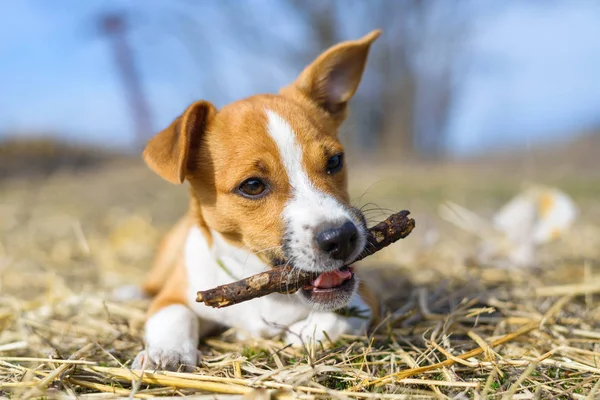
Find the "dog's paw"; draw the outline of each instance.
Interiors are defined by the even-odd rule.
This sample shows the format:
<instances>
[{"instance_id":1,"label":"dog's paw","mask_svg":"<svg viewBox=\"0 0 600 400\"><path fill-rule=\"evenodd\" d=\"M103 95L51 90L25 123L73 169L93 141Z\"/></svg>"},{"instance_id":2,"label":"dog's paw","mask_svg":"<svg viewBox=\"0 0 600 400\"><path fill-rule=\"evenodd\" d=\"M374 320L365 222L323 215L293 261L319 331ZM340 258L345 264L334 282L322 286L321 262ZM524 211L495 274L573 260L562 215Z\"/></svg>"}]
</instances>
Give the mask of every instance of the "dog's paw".
<instances>
[{"instance_id":1,"label":"dog's paw","mask_svg":"<svg viewBox=\"0 0 600 400\"><path fill-rule=\"evenodd\" d=\"M336 341L342 334L352 334L356 335L361 334L365 331L366 321L355 318L349 318L343 315L333 312L325 313L312 313L307 319L299 321L289 326L283 338L285 343L294 347L307 346L320 342L324 344L332 341Z\"/></svg>"},{"instance_id":2,"label":"dog's paw","mask_svg":"<svg viewBox=\"0 0 600 400\"><path fill-rule=\"evenodd\" d=\"M197 366L199 359L198 345L199 331L199 320L192 310L181 304L173 304L159 310L146 321L145 337L146 349L138 354L133 363L133 369L166 370L177 371L182 364L188 370Z\"/></svg>"},{"instance_id":3,"label":"dog's paw","mask_svg":"<svg viewBox=\"0 0 600 400\"><path fill-rule=\"evenodd\" d=\"M200 352L195 348L190 348L168 349L157 347L150 347L138 353L132 364L132 369L157 370L179 371L177 370L192 371L198 365L200 358Z\"/></svg>"},{"instance_id":4,"label":"dog's paw","mask_svg":"<svg viewBox=\"0 0 600 400\"><path fill-rule=\"evenodd\" d=\"M284 335L282 339L285 345L290 347L299 348L304 346L304 341L300 333L289 331L284 334Z\"/></svg>"}]
</instances>

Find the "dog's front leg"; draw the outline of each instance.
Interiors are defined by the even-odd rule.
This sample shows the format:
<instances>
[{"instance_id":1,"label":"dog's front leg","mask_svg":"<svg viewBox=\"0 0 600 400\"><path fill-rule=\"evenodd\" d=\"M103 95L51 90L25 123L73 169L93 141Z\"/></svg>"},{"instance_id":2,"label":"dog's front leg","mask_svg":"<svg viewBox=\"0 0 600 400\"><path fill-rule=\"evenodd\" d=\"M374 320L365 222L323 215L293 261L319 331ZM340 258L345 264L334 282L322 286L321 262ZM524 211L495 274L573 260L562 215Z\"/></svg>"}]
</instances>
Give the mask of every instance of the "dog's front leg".
<instances>
[{"instance_id":1,"label":"dog's front leg","mask_svg":"<svg viewBox=\"0 0 600 400\"><path fill-rule=\"evenodd\" d=\"M360 296L356 295L347 307L348 312L320 312L314 311L305 319L290 325L284 337L285 343L295 346L309 343L314 341L318 342L323 341L328 338L335 341L343 334L362 335L366 334L373 316L372 312Z\"/></svg>"},{"instance_id":2,"label":"dog's front leg","mask_svg":"<svg viewBox=\"0 0 600 400\"><path fill-rule=\"evenodd\" d=\"M186 281L182 269L177 269L167 282L150 306L145 327L145 349L139 353L133 362L132 368L136 369L163 370L171 370L176 371L181 365L188 370L198 365L200 355L197 347L201 335L214 328L214 324L208 321L200 320L193 310L186 305L185 292Z\"/></svg>"},{"instance_id":3,"label":"dog's front leg","mask_svg":"<svg viewBox=\"0 0 600 400\"><path fill-rule=\"evenodd\" d=\"M197 348L200 334L200 321L193 311L183 304L171 304L161 309L148 318L145 327L145 342L146 348L138 354L132 365L133 369L166 370L176 371L181 364L187 369L197 365L199 357Z\"/></svg>"}]
</instances>

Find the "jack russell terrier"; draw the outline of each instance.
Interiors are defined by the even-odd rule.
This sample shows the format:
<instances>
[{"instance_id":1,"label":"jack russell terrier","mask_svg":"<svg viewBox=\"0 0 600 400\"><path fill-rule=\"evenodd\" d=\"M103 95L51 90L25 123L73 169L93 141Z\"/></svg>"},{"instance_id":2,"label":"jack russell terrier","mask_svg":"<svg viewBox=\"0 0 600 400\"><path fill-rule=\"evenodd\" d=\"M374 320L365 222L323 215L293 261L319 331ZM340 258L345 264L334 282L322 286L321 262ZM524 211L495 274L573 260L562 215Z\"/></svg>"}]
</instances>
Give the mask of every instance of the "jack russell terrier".
<instances>
[{"instance_id":1,"label":"jack russell terrier","mask_svg":"<svg viewBox=\"0 0 600 400\"><path fill-rule=\"evenodd\" d=\"M357 90L371 45L381 33L377 29L358 40L340 43L327 50L301 72L296 81L276 94L259 95L235 102L218 110L208 101L198 101L189 106L172 124L149 141L143 155L148 166L161 177L174 184L189 183L191 196L189 211L166 236L161 244L153 267L141 288L144 295L153 296L145 326L145 349L134 359L133 368L170 369L196 366L199 361L198 343L200 338L219 326L238 328L240 337L273 337L282 334L285 343L295 345L311 340L336 339L342 334L364 334L378 313L377 300L358 279L349 265L363 251L366 241L366 223L362 213L350 205L343 148L338 139L338 129L346 117L348 102ZM320 273L313 283L292 295L274 294L222 309L214 309L195 301L197 292L253 275L286 261L298 269ZM360 311L359 315L336 312L345 307Z\"/></svg>"}]
</instances>

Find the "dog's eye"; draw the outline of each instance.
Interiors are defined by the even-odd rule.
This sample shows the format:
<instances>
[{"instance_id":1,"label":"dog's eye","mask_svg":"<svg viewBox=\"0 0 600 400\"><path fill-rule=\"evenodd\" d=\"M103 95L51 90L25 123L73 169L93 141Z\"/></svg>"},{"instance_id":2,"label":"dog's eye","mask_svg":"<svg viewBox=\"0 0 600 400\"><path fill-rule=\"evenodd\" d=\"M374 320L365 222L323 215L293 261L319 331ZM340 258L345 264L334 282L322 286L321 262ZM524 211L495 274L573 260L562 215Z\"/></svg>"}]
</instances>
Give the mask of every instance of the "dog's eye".
<instances>
[{"instance_id":1,"label":"dog's eye","mask_svg":"<svg viewBox=\"0 0 600 400\"><path fill-rule=\"evenodd\" d=\"M238 190L242 196L249 198L258 198L265 193L266 188L266 184L261 180L257 178L249 178L240 185Z\"/></svg>"},{"instance_id":2,"label":"dog's eye","mask_svg":"<svg viewBox=\"0 0 600 400\"><path fill-rule=\"evenodd\" d=\"M326 172L329 174L333 174L340 171L342 169L343 165L343 154L338 154L331 157L327 160L326 168Z\"/></svg>"}]
</instances>

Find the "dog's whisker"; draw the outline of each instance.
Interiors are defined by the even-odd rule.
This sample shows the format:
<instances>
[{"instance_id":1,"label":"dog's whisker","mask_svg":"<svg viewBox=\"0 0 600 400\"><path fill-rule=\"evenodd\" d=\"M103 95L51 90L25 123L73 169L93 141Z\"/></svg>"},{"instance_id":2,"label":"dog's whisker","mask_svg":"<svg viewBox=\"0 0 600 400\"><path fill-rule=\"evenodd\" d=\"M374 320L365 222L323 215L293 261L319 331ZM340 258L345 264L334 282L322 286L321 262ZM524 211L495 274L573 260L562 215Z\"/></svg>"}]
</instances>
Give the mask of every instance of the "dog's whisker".
<instances>
[{"instance_id":1,"label":"dog's whisker","mask_svg":"<svg viewBox=\"0 0 600 400\"><path fill-rule=\"evenodd\" d=\"M361 252L357 258L360 257L371 254L370 250L373 249L375 249L375 245L371 243L367 242L364 249Z\"/></svg>"},{"instance_id":2,"label":"dog's whisker","mask_svg":"<svg viewBox=\"0 0 600 400\"><path fill-rule=\"evenodd\" d=\"M385 215L396 212L394 211L387 211L380 209L371 209L369 210L365 210L363 211L363 215L369 214L376 213L379 215Z\"/></svg>"},{"instance_id":3,"label":"dog's whisker","mask_svg":"<svg viewBox=\"0 0 600 400\"><path fill-rule=\"evenodd\" d=\"M395 212L395 210L389 208L378 206L377 204L373 203L367 203L358 209L363 213L375 211L379 211L383 213L386 213ZM369 206L372 208L367 208L365 207Z\"/></svg>"},{"instance_id":4,"label":"dog's whisker","mask_svg":"<svg viewBox=\"0 0 600 400\"><path fill-rule=\"evenodd\" d=\"M286 260L284 265L281 267L285 268L290 265L291 261L291 259L287 259L289 260ZM288 279L285 279L282 282L282 283L285 282L286 286L288 282ZM287 278L287 276L285 277ZM286 287L287 290L287 286Z\"/></svg>"},{"instance_id":5,"label":"dog's whisker","mask_svg":"<svg viewBox=\"0 0 600 400\"><path fill-rule=\"evenodd\" d=\"M275 246L266 248L261 250L255 251L255 254L257 254L272 250L276 249L280 249L284 247L281 245L278 246Z\"/></svg>"},{"instance_id":6,"label":"dog's whisker","mask_svg":"<svg viewBox=\"0 0 600 400\"><path fill-rule=\"evenodd\" d=\"M372 184L367 188L365 190L358 198L355 202L351 202L354 204L356 201L356 203L360 203L365 195L374 187L379 184L384 182L386 180L384 179L380 179Z\"/></svg>"},{"instance_id":7,"label":"dog's whisker","mask_svg":"<svg viewBox=\"0 0 600 400\"><path fill-rule=\"evenodd\" d=\"M359 207L357 208L361 211L364 211L367 206L373 206L378 207L376 203L371 202L367 202L369 203L366 203Z\"/></svg>"}]
</instances>

